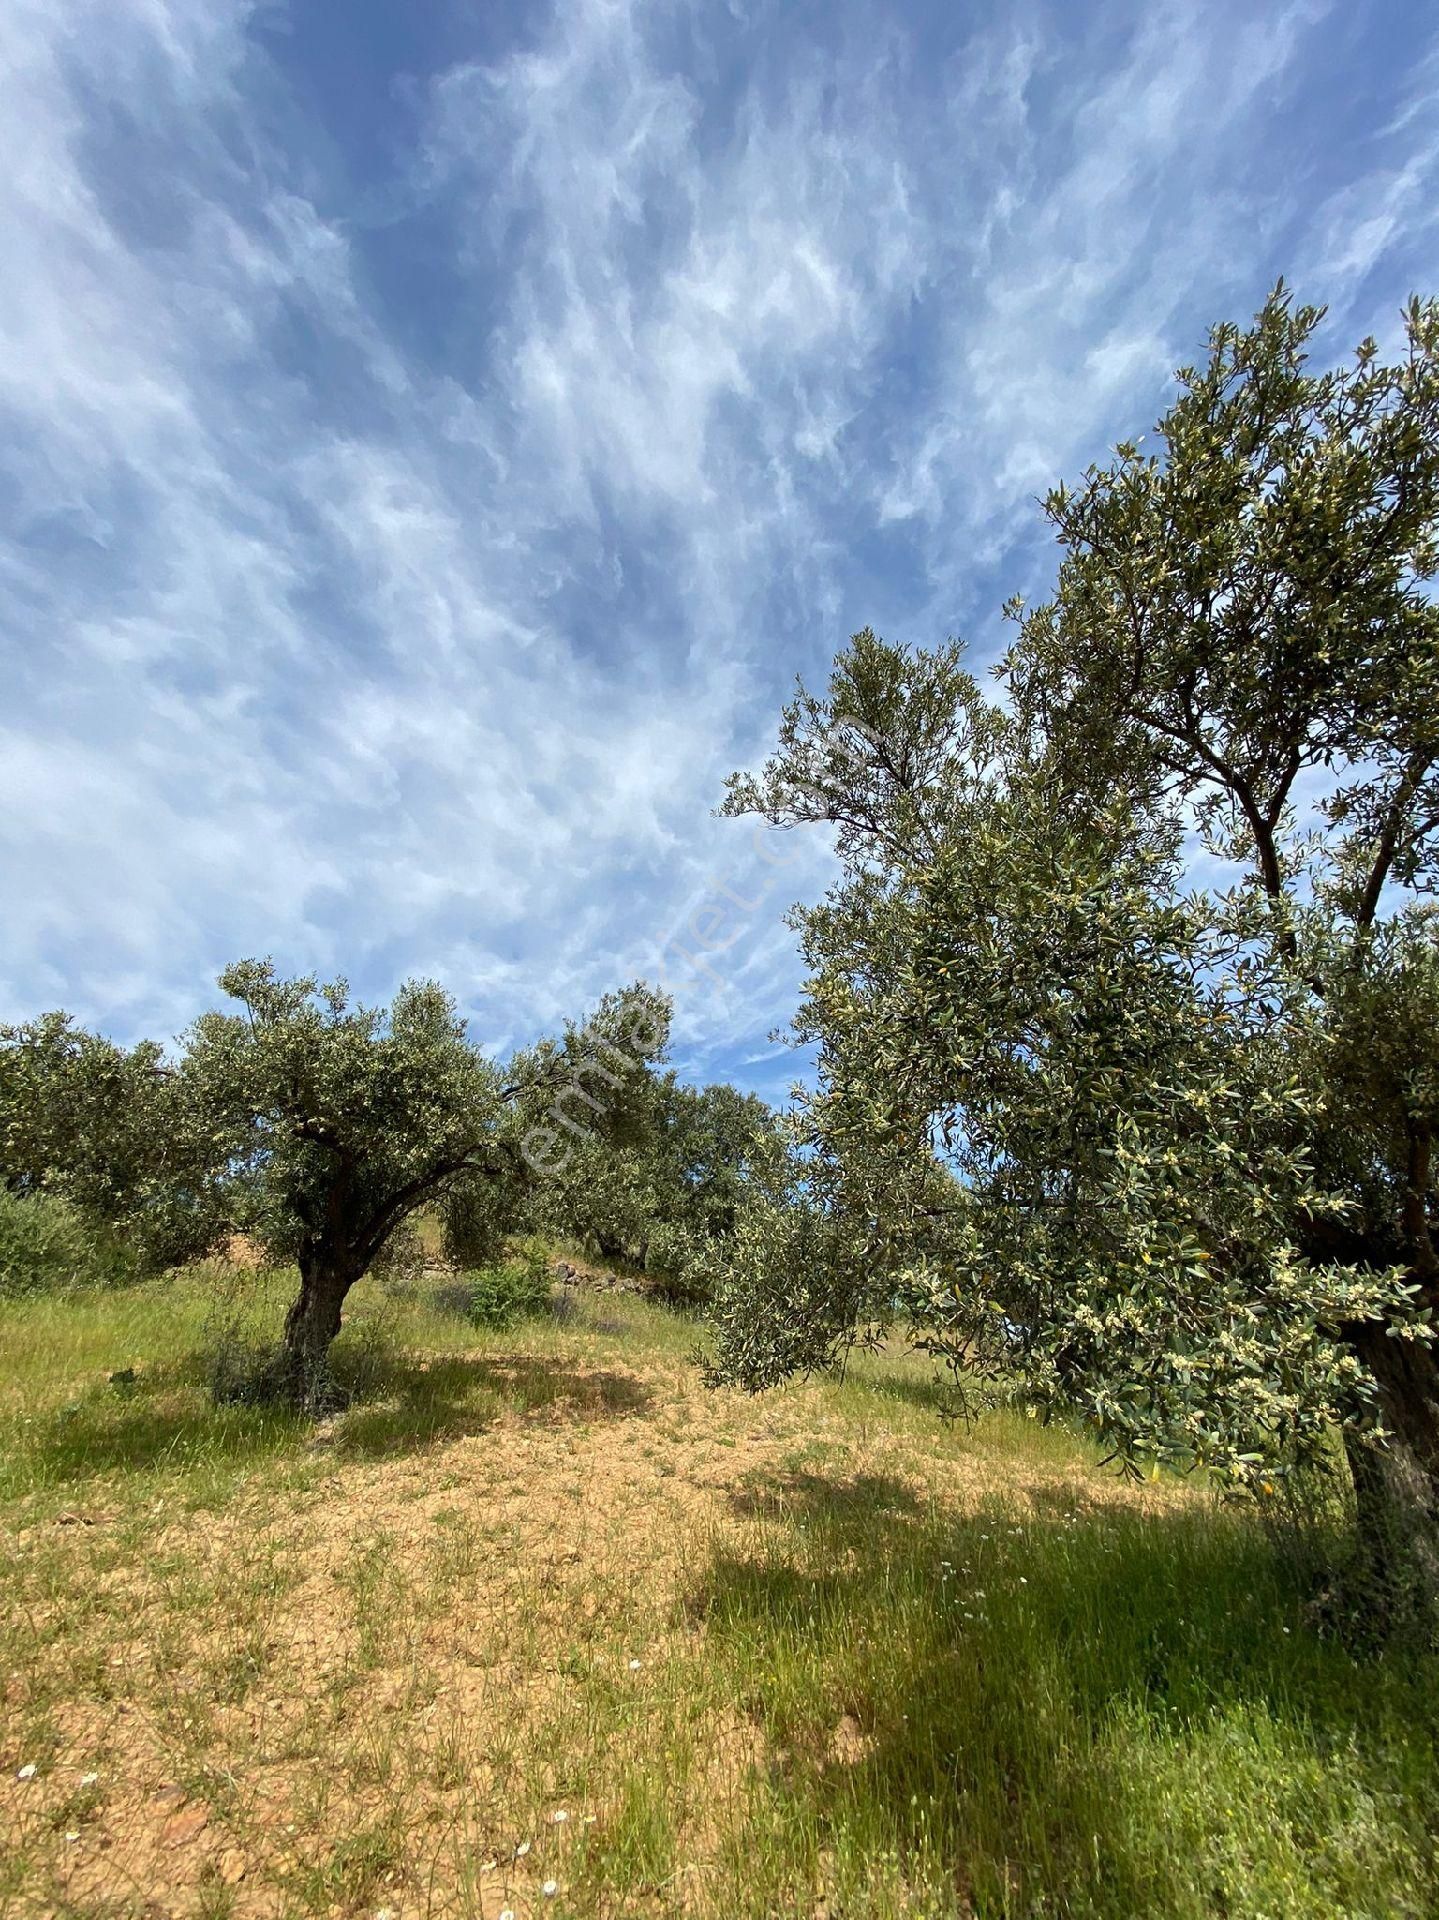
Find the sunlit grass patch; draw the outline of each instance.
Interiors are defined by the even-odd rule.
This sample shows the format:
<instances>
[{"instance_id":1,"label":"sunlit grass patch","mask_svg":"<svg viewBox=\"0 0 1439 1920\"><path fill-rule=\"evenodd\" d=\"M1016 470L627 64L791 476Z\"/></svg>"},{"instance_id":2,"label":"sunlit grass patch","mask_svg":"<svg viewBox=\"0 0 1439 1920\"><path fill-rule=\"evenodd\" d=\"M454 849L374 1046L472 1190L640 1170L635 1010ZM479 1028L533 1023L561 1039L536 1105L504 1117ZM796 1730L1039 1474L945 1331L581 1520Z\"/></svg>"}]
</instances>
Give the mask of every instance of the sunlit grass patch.
<instances>
[{"instance_id":1,"label":"sunlit grass patch","mask_svg":"<svg viewBox=\"0 0 1439 1920\"><path fill-rule=\"evenodd\" d=\"M276 1338L296 1283L293 1273L216 1265L112 1292L0 1302L0 1362L6 1386L0 1404L0 1498L109 1488L109 1496L126 1501L155 1479L179 1479L191 1500L208 1501L267 1460L305 1458L316 1440L312 1422L265 1398L230 1392L214 1405L217 1367L255 1371ZM371 1280L356 1288L331 1358L342 1414L323 1428L326 1444L355 1457L375 1456L480 1430L505 1413L556 1408L602 1417L631 1409L637 1389L622 1376L571 1366L578 1355L640 1343L680 1356L691 1337L657 1309L630 1300L582 1310L566 1323L529 1322L523 1331L478 1329L445 1304L440 1283L398 1298Z\"/></svg>"}]
</instances>

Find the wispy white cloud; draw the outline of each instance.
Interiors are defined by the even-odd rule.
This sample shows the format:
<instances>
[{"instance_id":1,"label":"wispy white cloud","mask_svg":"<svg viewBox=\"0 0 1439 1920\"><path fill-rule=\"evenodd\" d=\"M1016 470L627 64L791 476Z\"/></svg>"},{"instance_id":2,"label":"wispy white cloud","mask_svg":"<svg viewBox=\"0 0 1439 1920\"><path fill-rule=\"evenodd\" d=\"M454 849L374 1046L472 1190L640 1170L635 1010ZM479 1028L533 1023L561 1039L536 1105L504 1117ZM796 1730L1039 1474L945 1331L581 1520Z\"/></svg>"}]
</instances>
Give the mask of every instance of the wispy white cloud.
<instances>
[{"instance_id":1,"label":"wispy white cloud","mask_svg":"<svg viewBox=\"0 0 1439 1920\"><path fill-rule=\"evenodd\" d=\"M1334 287L1337 324L1365 329L1433 237L1434 33L1404 72L1370 64L1373 109L1340 140L1319 137L1325 89L1342 90L1372 9L1113 0L995 10L982 25L839 5L815 28L775 4L720 10L628 0L571 0L481 29L459 6L416 12L413 71L382 76L368 142L324 112L316 16L223 0L15 0L0 22L0 205L7 271L0 279L0 862L6 902L0 1017L60 1002L115 1031L173 1031L206 1001L219 964L256 950L387 993L406 971L438 973L500 1046L574 1011L616 979L663 968L679 994L683 1059L697 1073L736 1063L777 1089L790 1072L763 1044L797 987L785 904L826 884L827 854L815 840L768 846L710 815L727 768L761 754L794 670L816 676L844 634L870 620L922 639L987 618L1007 592L1044 578L1032 496L1155 415L1173 361L1195 350L1204 322L1253 304L1281 267ZM723 952L683 959L695 904L723 892L740 899ZM422 36L443 19L445 57L428 59Z\"/></svg>"},{"instance_id":2,"label":"wispy white cloud","mask_svg":"<svg viewBox=\"0 0 1439 1920\"><path fill-rule=\"evenodd\" d=\"M1375 131L1365 167L1330 193L1315 213L1306 264L1324 299L1344 318L1374 295L1376 277L1386 295L1393 290L1393 265L1413 260L1419 249L1433 259L1435 238L1439 231L1439 46L1433 46L1406 74L1395 113L1385 126Z\"/></svg>"}]
</instances>

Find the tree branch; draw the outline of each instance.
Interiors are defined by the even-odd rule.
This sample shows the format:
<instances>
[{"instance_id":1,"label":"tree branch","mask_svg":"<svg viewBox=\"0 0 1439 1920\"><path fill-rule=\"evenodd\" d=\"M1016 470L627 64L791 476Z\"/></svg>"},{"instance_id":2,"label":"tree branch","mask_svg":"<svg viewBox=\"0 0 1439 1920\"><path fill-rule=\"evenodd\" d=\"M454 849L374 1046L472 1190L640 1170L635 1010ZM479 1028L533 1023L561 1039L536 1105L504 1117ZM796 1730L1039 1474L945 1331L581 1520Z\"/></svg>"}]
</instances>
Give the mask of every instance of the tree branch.
<instances>
[{"instance_id":1,"label":"tree branch","mask_svg":"<svg viewBox=\"0 0 1439 1920\"><path fill-rule=\"evenodd\" d=\"M403 1217L450 1179L466 1171L485 1171L498 1178L506 1170L496 1163L486 1163L485 1150L474 1150L444 1163L406 1184L378 1209L358 1239L358 1244L373 1254Z\"/></svg>"},{"instance_id":2,"label":"tree branch","mask_svg":"<svg viewBox=\"0 0 1439 1920\"><path fill-rule=\"evenodd\" d=\"M1412 802L1422 780L1435 758L1432 752L1419 748L1411 756L1388 809L1380 834L1374 859L1355 915L1356 925L1363 931L1371 926L1377 913L1380 898L1396 854L1405 812ZM1419 825L1420 836L1429 824L1425 822Z\"/></svg>"}]
</instances>

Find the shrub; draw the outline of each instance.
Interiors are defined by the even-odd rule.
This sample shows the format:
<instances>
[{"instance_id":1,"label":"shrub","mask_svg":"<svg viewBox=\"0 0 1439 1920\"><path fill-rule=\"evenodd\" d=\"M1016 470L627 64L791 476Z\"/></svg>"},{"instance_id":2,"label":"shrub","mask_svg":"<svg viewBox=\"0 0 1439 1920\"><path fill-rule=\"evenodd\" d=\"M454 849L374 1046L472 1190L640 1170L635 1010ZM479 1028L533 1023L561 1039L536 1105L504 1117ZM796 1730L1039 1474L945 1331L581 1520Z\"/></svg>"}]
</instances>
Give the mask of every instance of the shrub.
<instances>
[{"instance_id":1,"label":"shrub","mask_svg":"<svg viewBox=\"0 0 1439 1920\"><path fill-rule=\"evenodd\" d=\"M91 1226L74 1206L52 1195L20 1196L0 1187L0 1297L73 1288L120 1284L138 1277L138 1263L111 1236Z\"/></svg>"},{"instance_id":2,"label":"shrub","mask_svg":"<svg viewBox=\"0 0 1439 1920\"><path fill-rule=\"evenodd\" d=\"M470 1319L478 1326L501 1329L521 1320L549 1312L551 1287L548 1249L544 1241L533 1237L512 1244L505 1260L496 1265L477 1270L468 1277Z\"/></svg>"}]
</instances>

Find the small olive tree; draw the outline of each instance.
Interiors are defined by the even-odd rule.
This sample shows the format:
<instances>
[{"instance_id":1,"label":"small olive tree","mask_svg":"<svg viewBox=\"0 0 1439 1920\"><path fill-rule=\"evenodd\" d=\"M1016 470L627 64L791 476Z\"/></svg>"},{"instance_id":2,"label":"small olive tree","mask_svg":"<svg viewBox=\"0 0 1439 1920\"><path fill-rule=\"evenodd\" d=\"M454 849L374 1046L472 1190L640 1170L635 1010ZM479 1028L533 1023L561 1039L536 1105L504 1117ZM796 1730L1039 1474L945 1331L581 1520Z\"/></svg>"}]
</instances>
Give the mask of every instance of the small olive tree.
<instances>
[{"instance_id":1,"label":"small olive tree","mask_svg":"<svg viewBox=\"0 0 1439 1920\"><path fill-rule=\"evenodd\" d=\"M500 1067L472 1042L450 996L432 982L408 982L387 1009L352 1005L346 984L280 979L269 961L247 961L228 968L219 982L242 1010L203 1014L186 1036L178 1072L193 1108L206 1116L235 1221L276 1255L298 1264L301 1286L286 1318L277 1386L304 1398L322 1377L347 1296L407 1217L432 1202L469 1209L497 1231L516 1214L527 1188L543 1172L527 1143L586 1064L586 1029L571 1028L560 1042L544 1043ZM665 1041L669 1004L641 987L607 999L594 1026L618 1107L627 1081ZM603 1130L609 1112L602 1101L588 1110L594 1131Z\"/></svg>"}]
</instances>

